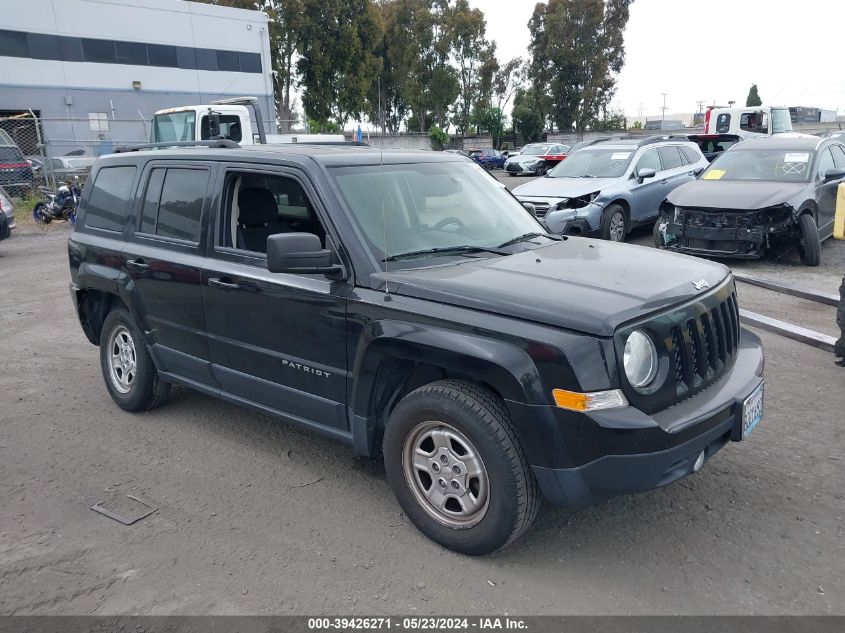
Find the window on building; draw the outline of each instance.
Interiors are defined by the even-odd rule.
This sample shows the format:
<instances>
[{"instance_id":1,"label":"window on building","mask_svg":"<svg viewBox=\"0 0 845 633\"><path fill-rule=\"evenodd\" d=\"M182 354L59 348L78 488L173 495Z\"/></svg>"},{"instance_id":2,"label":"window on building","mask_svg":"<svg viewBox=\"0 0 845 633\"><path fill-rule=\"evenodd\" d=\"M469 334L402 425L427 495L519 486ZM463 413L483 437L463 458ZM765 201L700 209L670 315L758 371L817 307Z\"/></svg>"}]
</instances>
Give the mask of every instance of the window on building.
<instances>
[{"instance_id":1,"label":"window on building","mask_svg":"<svg viewBox=\"0 0 845 633\"><path fill-rule=\"evenodd\" d=\"M147 45L139 42L132 42L116 41L115 44L116 49L117 63L131 65L148 65Z\"/></svg>"},{"instance_id":2,"label":"window on building","mask_svg":"<svg viewBox=\"0 0 845 633\"><path fill-rule=\"evenodd\" d=\"M59 48L61 61L76 62L80 62L84 61L84 58L81 38L69 37L59 37Z\"/></svg>"},{"instance_id":3,"label":"window on building","mask_svg":"<svg viewBox=\"0 0 845 633\"><path fill-rule=\"evenodd\" d=\"M88 112L89 126L92 131L109 131L109 121L107 113L99 112Z\"/></svg>"},{"instance_id":4,"label":"window on building","mask_svg":"<svg viewBox=\"0 0 845 633\"><path fill-rule=\"evenodd\" d=\"M82 42L83 55L86 62L101 63L116 63L117 61L115 46L115 42L111 40L89 39L83 37Z\"/></svg>"},{"instance_id":5,"label":"window on building","mask_svg":"<svg viewBox=\"0 0 845 633\"><path fill-rule=\"evenodd\" d=\"M43 34L29 33L26 35L28 43L29 56L35 59L54 60L61 59L59 40L59 36Z\"/></svg>"},{"instance_id":6,"label":"window on building","mask_svg":"<svg viewBox=\"0 0 845 633\"><path fill-rule=\"evenodd\" d=\"M178 67L177 47L171 46L152 44L148 44L147 49L149 65L160 67Z\"/></svg>"},{"instance_id":7,"label":"window on building","mask_svg":"<svg viewBox=\"0 0 845 633\"><path fill-rule=\"evenodd\" d=\"M15 31L0 30L0 56L23 57L30 57L26 34Z\"/></svg>"},{"instance_id":8,"label":"window on building","mask_svg":"<svg viewBox=\"0 0 845 633\"><path fill-rule=\"evenodd\" d=\"M261 60L261 56L257 53L251 53L242 52L238 53L239 59L240 71L248 73L262 73Z\"/></svg>"},{"instance_id":9,"label":"window on building","mask_svg":"<svg viewBox=\"0 0 845 633\"><path fill-rule=\"evenodd\" d=\"M135 166L116 166L102 168L98 171L88 199L85 211L85 226L117 232L122 232L131 207L130 195L136 171Z\"/></svg>"},{"instance_id":10,"label":"window on building","mask_svg":"<svg viewBox=\"0 0 845 633\"><path fill-rule=\"evenodd\" d=\"M200 70L218 71L218 66L217 51L208 49L201 49L195 49L196 59L196 68Z\"/></svg>"},{"instance_id":11,"label":"window on building","mask_svg":"<svg viewBox=\"0 0 845 633\"><path fill-rule=\"evenodd\" d=\"M217 57L217 69L223 71L237 72L240 70L238 53L234 51L227 51L219 50L216 51Z\"/></svg>"}]
</instances>

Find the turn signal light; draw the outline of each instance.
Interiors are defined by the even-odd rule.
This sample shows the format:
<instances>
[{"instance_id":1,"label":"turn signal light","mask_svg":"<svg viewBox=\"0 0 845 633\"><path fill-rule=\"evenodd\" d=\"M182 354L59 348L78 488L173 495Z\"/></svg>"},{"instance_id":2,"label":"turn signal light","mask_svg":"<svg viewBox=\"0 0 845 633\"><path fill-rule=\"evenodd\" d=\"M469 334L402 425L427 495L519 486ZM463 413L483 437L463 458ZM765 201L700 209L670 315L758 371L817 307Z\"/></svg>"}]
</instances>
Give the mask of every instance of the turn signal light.
<instances>
[{"instance_id":1,"label":"turn signal light","mask_svg":"<svg viewBox=\"0 0 845 633\"><path fill-rule=\"evenodd\" d=\"M615 390L587 393L576 392L559 389L554 389L552 393L555 403L558 407L575 411L590 411L622 407L629 405L624 395L619 389Z\"/></svg>"}]
</instances>

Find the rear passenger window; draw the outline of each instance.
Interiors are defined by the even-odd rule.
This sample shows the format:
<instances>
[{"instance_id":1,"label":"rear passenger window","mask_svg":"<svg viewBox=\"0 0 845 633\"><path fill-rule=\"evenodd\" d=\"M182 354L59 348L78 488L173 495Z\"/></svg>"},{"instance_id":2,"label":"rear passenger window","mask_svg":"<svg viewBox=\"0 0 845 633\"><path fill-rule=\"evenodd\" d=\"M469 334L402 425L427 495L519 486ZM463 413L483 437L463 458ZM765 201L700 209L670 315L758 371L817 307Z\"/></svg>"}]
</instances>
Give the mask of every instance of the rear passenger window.
<instances>
[{"instance_id":1,"label":"rear passenger window","mask_svg":"<svg viewBox=\"0 0 845 633\"><path fill-rule=\"evenodd\" d=\"M663 164L663 168L667 170L681 167L683 163L682 163L678 148L675 146L664 146L657 149Z\"/></svg>"},{"instance_id":2,"label":"rear passenger window","mask_svg":"<svg viewBox=\"0 0 845 633\"><path fill-rule=\"evenodd\" d=\"M209 173L205 168L156 168L151 171L145 194L139 232L196 243L199 242L202 211L207 189Z\"/></svg>"},{"instance_id":3,"label":"rear passenger window","mask_svg":"<svg viewBox=\"0 0 845 633\"><path fill-rule=\"evenodd\" d=\"M98 171L87 202L85 214L85 226L117 232L122 231L129 214L131 206L130 195L136 172L136 166L103 167Z\"/></svg>"}]
</instances>

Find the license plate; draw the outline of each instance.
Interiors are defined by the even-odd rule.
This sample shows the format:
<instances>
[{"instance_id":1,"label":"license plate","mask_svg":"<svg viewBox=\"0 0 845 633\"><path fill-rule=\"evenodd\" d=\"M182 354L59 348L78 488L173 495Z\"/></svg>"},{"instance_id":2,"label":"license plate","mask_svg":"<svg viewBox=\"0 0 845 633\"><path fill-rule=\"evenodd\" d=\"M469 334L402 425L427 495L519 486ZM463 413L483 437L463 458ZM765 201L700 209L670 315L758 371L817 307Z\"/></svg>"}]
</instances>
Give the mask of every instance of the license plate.
<instances>
[{"instance_id":1,"label":"license plate","mask_svg":"<svg viewBox=\"0 0 845 633\"><path fill-rule=\"evenodd\" d=\"M747 438L762 419L764 407L764 385L762 382L749 397L747 397L743 403L742 415L741 422L742 426L741 431L741 440Z\"/></svg>"}]
</instances>

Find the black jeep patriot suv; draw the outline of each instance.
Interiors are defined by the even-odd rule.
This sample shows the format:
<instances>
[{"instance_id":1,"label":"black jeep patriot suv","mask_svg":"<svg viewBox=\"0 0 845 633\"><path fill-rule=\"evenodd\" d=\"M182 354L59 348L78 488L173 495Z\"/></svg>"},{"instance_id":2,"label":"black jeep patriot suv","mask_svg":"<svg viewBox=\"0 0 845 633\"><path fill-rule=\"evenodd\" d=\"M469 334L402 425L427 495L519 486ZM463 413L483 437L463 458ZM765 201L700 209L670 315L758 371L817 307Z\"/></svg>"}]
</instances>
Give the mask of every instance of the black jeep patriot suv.
<instances>
[{"instance_id":1,"label":"black jeep patriot suv","mask_svg":"<svg viewBox=\"0 0 845 633\"><path fill-rule=\"evenodd\" d=\"M87 338L98 346L106 386L117 405L132 412L160 405L174 382L347 442L358 454L383 457L389 482L403 510L422 532L445 547L468 554L487 554L512 542L532 524L542 495L552 503L583 507L615 495L664 486L695 471L728 441L745 438L762 416L763 355L759 339L740 327L735 285L727 268L719 264L642 247L551 235L504 187L463 156L430 152L390 152L355 146L238 146L222 144L118 153L99 159L87 184L69 246L72 298Z\"/></svg>"}]
</instances>

